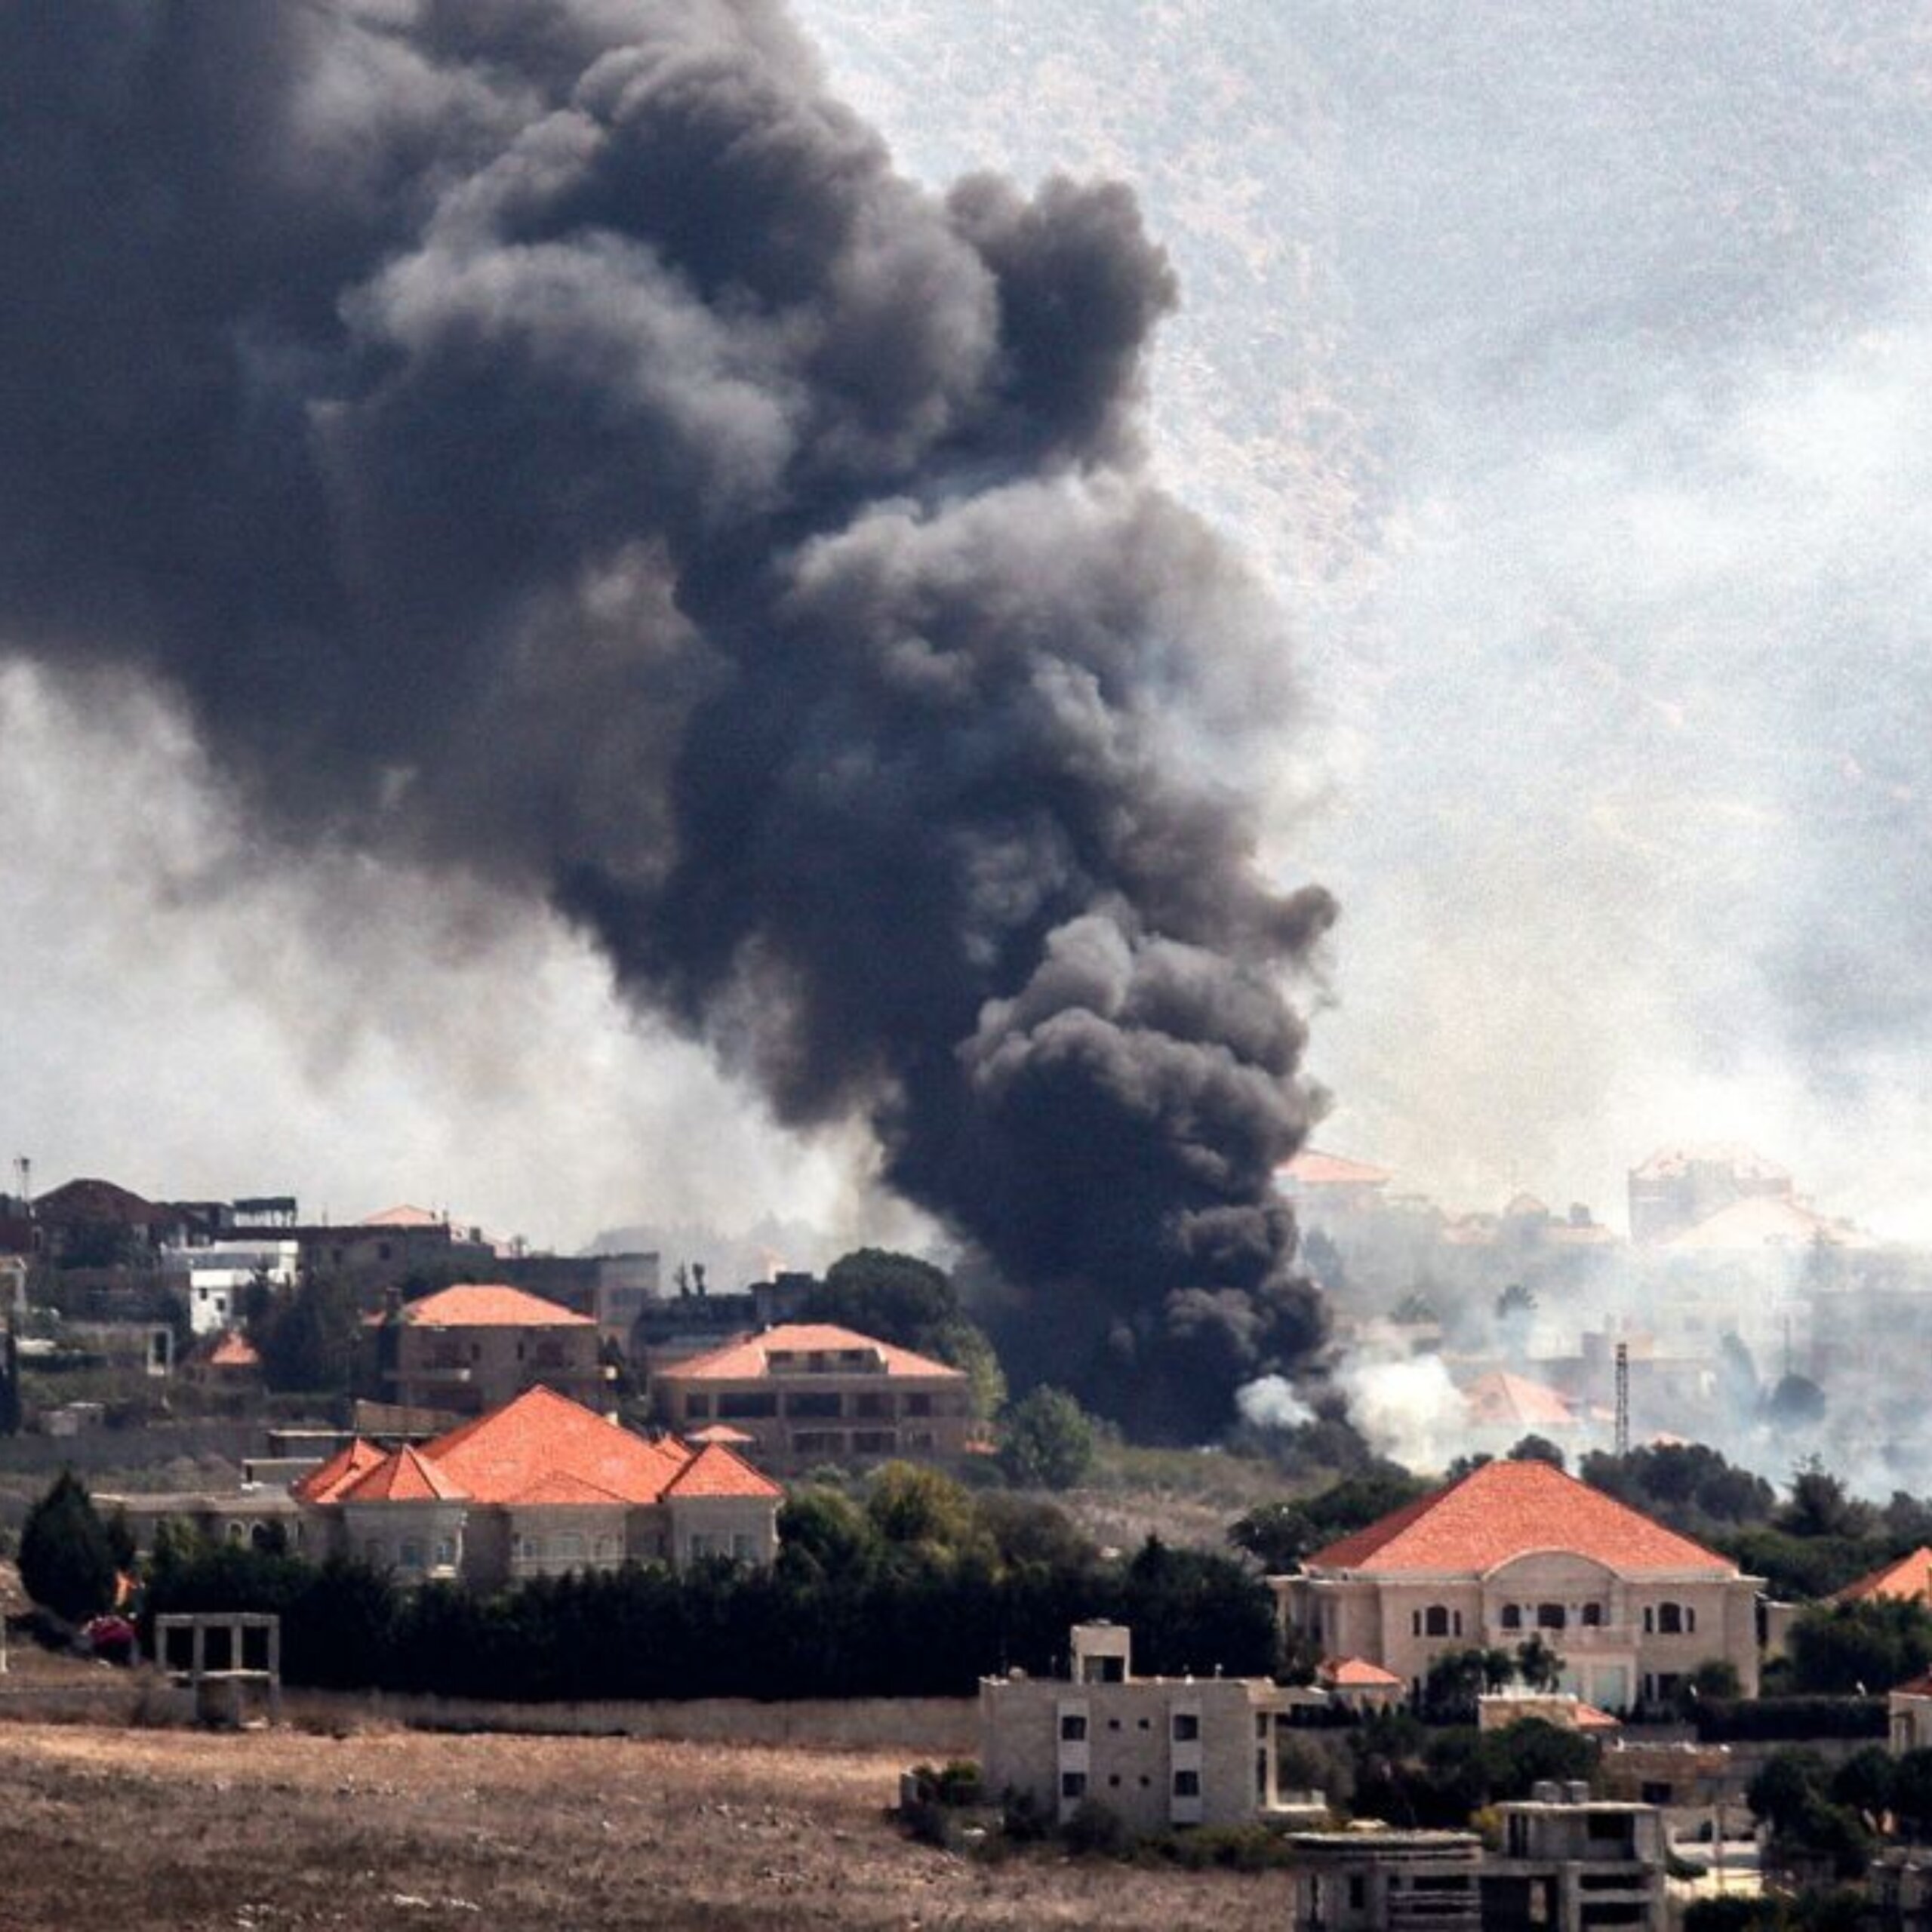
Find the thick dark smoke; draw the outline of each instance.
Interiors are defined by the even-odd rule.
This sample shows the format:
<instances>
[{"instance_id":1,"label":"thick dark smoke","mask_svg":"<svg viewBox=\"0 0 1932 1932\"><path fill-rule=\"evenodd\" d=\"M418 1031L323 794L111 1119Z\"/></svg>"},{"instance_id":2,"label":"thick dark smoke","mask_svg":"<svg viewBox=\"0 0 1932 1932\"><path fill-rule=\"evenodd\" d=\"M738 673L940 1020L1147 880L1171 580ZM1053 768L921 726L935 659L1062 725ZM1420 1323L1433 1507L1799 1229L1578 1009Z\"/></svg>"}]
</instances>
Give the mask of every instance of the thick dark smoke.
<instances>
[{"instance_id":1,"label":"thick dark smoke","mask_svg":"<svg viewBox=\"0 0 1932 1932\"><path fill-rule=\"evenodd\" d=\"M940 201L899 177L774 5L446 0L246 7L21 0L0 13L0 631L54 666L136 666L176 692L272 838L401 852L540 893L597 937L629 990L755 1073L786 1121L868 1118L893 1183L992 1258L1020 1377L1069 1380L1104 1408L1170 1432L1218 1422L1238 1380L1306 1362L1322 1329L1270 1176L1306 1132L1301 1026L1278 986L1331 919L1324 894L1279 891L1257 866L1251 812L1200 772L1216 729L1241 733L1280 692L1279 637L1266 607L1201 528L1143 478L1135 435L1146 344L1175 291L1124 189L971 180Z\"/></svg>"}]
</instances>

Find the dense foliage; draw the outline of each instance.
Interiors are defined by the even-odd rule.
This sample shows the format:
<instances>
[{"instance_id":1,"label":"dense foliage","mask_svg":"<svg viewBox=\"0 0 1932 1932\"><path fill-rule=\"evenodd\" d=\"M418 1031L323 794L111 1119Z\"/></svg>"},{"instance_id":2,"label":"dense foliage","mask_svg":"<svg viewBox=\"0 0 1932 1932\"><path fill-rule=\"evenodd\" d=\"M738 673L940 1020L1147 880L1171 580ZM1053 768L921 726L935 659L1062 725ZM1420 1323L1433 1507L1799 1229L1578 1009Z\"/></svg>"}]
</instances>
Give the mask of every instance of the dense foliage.
<instances>
[{"instance_id":1,"label":"dense foliage","mask_svg":"<svg viewBox=\"0 0 1932 1932\"><path fill-rule=\"evenodd\" d=\"M21 1531L18 1561L23 1586L33 1601L71 1622L81 1622L109 1607L115 1600L119 1567L115 1537L95 1509L87 1488L70 1470L64 1470L29 1509Z\"/></svg>"},{"instance_id":2,"label":"dense foliage","mask_svg":"<svg viewBox=\"0 0 1932 1932\"><path fill-rule=\"evenodd\" d=\"M679 1575L657 1564L533 1581L491 1596L439 1584L406 1594L358 1564L324 1564L169 1537L155 1551L146 1610L261 1608L282 1614L284 1669L290 1682L523 1700L971 1694L980 1676L1016 1668L1044 1674L1063 1662L1071 1624L1097 1617L1131 1625L1137 1668L1151 1672L1268 1675L1276 1654L1272 1606L1265 1588L1234 1560L1148 1543L1128 1561L1103 1559L1050 1507L1004 1497L977 1498L935 1471L899 1466L882 1472L863 1505L836 1491L804 1491L783 1511L780 1560L768 1571L714 1562Z\"/></svg>"}]
</instances>

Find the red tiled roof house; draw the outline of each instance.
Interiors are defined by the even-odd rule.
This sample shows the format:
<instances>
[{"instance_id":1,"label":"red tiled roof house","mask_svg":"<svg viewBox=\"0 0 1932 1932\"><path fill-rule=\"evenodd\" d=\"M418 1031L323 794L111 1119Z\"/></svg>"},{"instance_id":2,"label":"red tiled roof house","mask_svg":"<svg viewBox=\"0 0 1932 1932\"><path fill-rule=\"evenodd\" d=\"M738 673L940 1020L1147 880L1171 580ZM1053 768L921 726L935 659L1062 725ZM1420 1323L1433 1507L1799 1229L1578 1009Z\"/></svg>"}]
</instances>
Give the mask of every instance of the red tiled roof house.
<instances>
[{"instance_id":1,"label":"red tiled roof house","mask_svg":"<svg viewBox=\"0 0 1932 1932\"><path fill-rule=\"evenodd\" d=\"M1759 1668L1756 1604L1762 1580L1743 1574L1734 1564L1543 1463L1496 1461L1307 1557L1295 1574L1270 1579L1284 1626L1317 1642L1327 1657L1366 1660L1419 1688L1435 1658L1473 1647L1513 1649L1537 1634L1564 1660L1562 1688L1607 1711L1669 1699L1684 1678L1709 1660L1730 1663L1746 1695L1756 1694Z\"/></svg>"},{"instance_id":2,"label":"red tiled roof house","mask_svg":"<svg viewBox=\"0 0 1932 1932\"><path fill-rule=\"evenodd\" d=\"M540 1383L576 1401L594 1404L602 1398L609 1376L600 1356L600 1332L595 1319L512 1286L491 1284L454 1286L392 1308L374 1321L378 1372L383 1399L401 1406L473 1416L503 1404L522 1390Z\"/></svg>"},{"instance_id":3,"label":"red tiled roof house","mask_svg":"<svg viewBox=\"0 0 1932 1932\"><path fill-rule=\"evenodd\" d=\"M672 1437L650 1441L546 1388L538 1387L423 1445L386 1451L359 1438L295 1484L304 1551L312 1556L350 1555L393 1573L402 1582L457 1578L486 1588L540 1575L615 1567L625 1561L662 1561L680 1567L714 1555L762 1565L775 1556L780 1489L721 1444L694 1447Z\"/></svg>"},{"instance_id":4,"label":"red tiled roof house","mask_svg":"<svg viewBox=\"0 0 1932 1932\"><path fill-rule=\"evenodd\" d=\"M681 1431L727 1422L755 1438L752 1454L763 1466L794 1472L819 1463L860 1463L900 1456L951 1462L964 1456L974 1424L969 1382L962 1371L910 1351L831 1324L786 1324L663 1368L651 1377L652 1399L662 1420Z\"/></svg>"}]
</instances>

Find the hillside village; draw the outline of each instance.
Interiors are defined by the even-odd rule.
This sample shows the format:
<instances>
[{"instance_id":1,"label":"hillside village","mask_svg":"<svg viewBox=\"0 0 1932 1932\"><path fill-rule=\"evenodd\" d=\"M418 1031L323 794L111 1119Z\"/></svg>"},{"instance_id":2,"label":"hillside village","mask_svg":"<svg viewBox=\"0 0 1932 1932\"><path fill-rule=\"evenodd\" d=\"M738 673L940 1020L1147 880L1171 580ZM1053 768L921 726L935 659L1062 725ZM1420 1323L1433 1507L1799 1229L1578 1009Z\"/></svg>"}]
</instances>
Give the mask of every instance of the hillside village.
<instances>
[{"instance_id":1,"label":"hillside village","mask_svg":"<svg viewBox=\"0 0 1932 1932\"><path fill-rule=\"evenodd\" d=\"M442 1215L395 1209L351 1225L305 1223L293 1198L151 1202L110 1183L83 1180L0 1202L8 1257L5 1505L28 1579L54 1577L17 1630L106 1657L149 1656L185 1714L244 1714L240 1686L429 1697L485 1726L507 1709L593 1708L621 1727L656 1700L972 1698L975 1761L907 1772L903 1811L915 1833L955 1848L1044 1835L1093 1850L1241 1843L1241 1858L1287 1875L1291 1924L1356 1926L1800 1923L1742 1917L1855 1900L1872 1924L1926 1923L1932 1886L1913 1847L1932 1824L1932 1505L1897 1487L1881 1506L1803 1445L1849 1392L1857 1441L1906 1467L1914 1438L1858 1394L1844 1323L1889 1309L1895 1331L1921 1266L1804 1204L1789 1175L1736 1148L1661 1150L1630 1174L1630 1238L1519 1195L1500 1214L1454 1216L1364 1162L1306 1152L1281 1177L1337 1311L1337 1387L1367 1410L1358 1424L1330 1398L1272 1423L1244 1399L1225 1441L1204 1454L1138 1448L1051 1389L1009 1396L985 1336L931 1263L861 1250L822 1276L713 1287L702 1261L533 1254ZM1205 1547L1183 1508L1187 1463L1244 1472L1251 1500ZM1108 1549L1083 1524L1095 1496L1140 1480L1154 1533L1137 1549ZM1398 1460L1373 1434L1373 1407L1362 1393L1392 1371L1432 1453ZM1718 1444L1783 1454L1789 1494Z\"/></svg>"}]
</instances>

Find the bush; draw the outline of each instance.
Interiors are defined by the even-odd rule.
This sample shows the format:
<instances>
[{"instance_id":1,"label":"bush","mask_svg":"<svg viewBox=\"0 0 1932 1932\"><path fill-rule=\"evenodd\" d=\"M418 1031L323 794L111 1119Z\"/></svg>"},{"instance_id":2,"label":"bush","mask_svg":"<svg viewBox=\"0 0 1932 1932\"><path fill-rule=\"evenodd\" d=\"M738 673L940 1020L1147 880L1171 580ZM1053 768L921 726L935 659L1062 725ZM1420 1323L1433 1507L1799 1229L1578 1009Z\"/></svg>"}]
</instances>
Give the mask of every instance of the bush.
<instances>
[{"instance_id":1,"label":"bush","mask_svg":"<svg viewBox=\"0 0 1932 1932\"><path fill-rule=\"evenodd\" d=\"M29 1512L21 1534L19 1562L23 1586L34 1601L71 1623L81 1623L111 1607L115 1598L118 1574L109 1530L96 1511L85 1487L70 1469L64 1470Z\"/></svg>"},{"instance_id":2,"label":"bush","mask_svg":"<svg viewBox=\"0 0 1932 1932\"><path fill-rule=\"evenodd\" d=\"M1124 1824L1117 1812L1099 1800L1091 1797L1083 1799L1063 1826L1062 1835L1069 1850L1076 1856L1118 1857L1126 1849L1129 1837Z\"/></svg>"}]
</instances>

